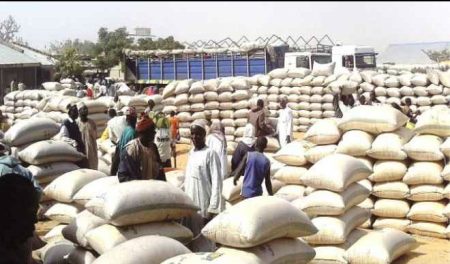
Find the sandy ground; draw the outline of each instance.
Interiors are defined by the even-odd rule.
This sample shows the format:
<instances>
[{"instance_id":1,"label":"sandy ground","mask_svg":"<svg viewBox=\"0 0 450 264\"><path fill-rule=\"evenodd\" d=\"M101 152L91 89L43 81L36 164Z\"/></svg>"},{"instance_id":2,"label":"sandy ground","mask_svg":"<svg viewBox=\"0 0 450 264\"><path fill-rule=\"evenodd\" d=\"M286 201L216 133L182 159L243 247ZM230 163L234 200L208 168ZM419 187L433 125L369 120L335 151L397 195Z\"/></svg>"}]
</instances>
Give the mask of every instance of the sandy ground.
<instances>
[{"instance_id":1,"label":"sandy ground","mask_svg":"<svg viewBox=\"0 0 450 264\"><path fill-rule=\"evenodd\" d=\"M446 264L450 263L450 241L441 239L426 237L414 236L418 243L416 248L393 263L394 264ZM191 147L188 145L177 145L177 168L181 169L185 168L189 151ZM52 221L46 221L44 222L40 222L36 224L36 230L38 235L41 236L45 235L51 229L59 223ZM294 138L299 139L303 137L303 133L294 133Z\"/></svg>"}]
</instances>

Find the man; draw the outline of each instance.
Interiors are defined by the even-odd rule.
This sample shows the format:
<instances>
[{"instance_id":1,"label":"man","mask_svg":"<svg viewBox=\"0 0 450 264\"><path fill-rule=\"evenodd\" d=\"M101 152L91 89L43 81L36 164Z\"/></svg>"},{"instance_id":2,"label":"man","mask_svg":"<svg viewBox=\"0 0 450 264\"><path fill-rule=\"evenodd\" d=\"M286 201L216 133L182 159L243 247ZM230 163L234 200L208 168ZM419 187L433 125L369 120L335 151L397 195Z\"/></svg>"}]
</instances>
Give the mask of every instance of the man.
<instances>
[{"instance_id":1,"label":"man","mask_svg":"<svg viewBox=\"0 0 450 264\"><path fill-rule=\"evenodd\" d=\"M79 114L78 109L76 105L69 105L68 108L68 112L69 118L64 120L60 130L59 135L62 137L68 138L74 141L74 144L78 152L85 154L85 146L83 142L82 137L79 126L78 125L76 121L79 116Z\"/></svg>"},{"instance_id":2,"label":"man","mask_svg":"<svg viewBox=\"0 0 450 264\"><path fill-rule=\"evenodd\" d=\"M0 109L0 129L3 133L6 132L9 128L10 127L7 121L7 117L3 115L3 113Z\"/></svg>"},{"instance_id":3,"label":"man","mask_svg":"<svg viewBox=\"0 0 450 264\"><path fill-rule=\"evenodd\" d=\"M240 162L241 162L248 152L253 151L255 150L255 146L254 127L252 124L246 124L244 134L242 139L238 144L232 156L231 165L231 171L234 171L238 167Z\"/></svg>"},{"instance_id":4,"label":"man","mask_svg":"<svg viewBox=\"0 0 450 264\"><path fill-rule=\"evenodd\" d=\"M139 137L131 141L125 146L125 150L120 154L120 162L118 170L118 174L119 182L123 182L135 180L147 180L151 179L162 180L166 181L158 150L154 142L156 132L155 124L151 118L145 116L137 123L136 130Z\"/></svg>"},{"instance_id":5,"label":"man","mask_svg":"<svg viewBox=\"0 0 450 264\"><path fill-rule=\"evenodd\" d=\"M90 169L97 170L98 166L98 157L97 150L98 152L97 144L96 139L97 141L97 130L96 125L94 121L88 118L88 109L86 105L82 105L79 110L79 118L78 125L80 129L82 141L83 141L85 148L86 157L88 161L88 168Z\"/></svg>"},{"instance_id":6,"label":"man","mask_svg":"<svg viewBox=\"0 0 450 264\"><path fill-rule=\"evenodd\" d=\"M18 82L17 84L16 79L13 79L10 84L10 91L12 92L18 90Z\"/></svg>"},{"instance_id":7,"label":"man","mask_svg":"<svg viewBox=\"0 0 450 264\"><path fill-rule=\"evenodd\" d=\"M358 106L362 105L366 105L367 104L366 99L364 95L362 95L359 97L359 101L358 99L359 103Z\"/></svg>"},{"instance_id":8,"label":"man","mask_svg":"<svg viewBox=\"0 0 450 264\"><path fill-rule=\"evenodd\" d=\"M118 142L121 136L127 125L126 118L126 116L117 116L117 113L114 108L110 108L109 110L108 108L108 114L110 119L107 124L107 126L102 135L101 138L102 141L109 139L110 139L113 144L117 145Z\"/></svg>"},{"instance_id":9,"label":"man","mask_svg":"<svg viewBox=\"0 0 450 264\"><path fill-rule=\"evenodd\" d=\"M155 106L155 102L151 99L149 99L148 102L148 107L146 108L144 113L151 118L154 118L155 114L155 112L153 110Z\"/></svg>"},{"instance_id":10,"label":"man","mask_svg":"<svg viewBox=\"0 0 450 264\"><path fill-rule=\"evenodd\" d=\"M171 167L171 153L172 149L171 138L170 122L168 118L161 112L157 112L154 117L155 122L156 126L156 132L155 143L157 147L163 166L169 168Z\"/></svg>"},{"instance_id":11,"label":"man","mask_svg":"<svg viewBox=\"0 0 450 264\"><path fill-rule=\"evenodd\" d=\"M343 117L343 113L341 109L341 101L344 100L345 100L345 95L342 95L341 97L340 93L335 93L333 96L333 107L335 112L335 116L338 118L342 118Z\"/></svg>"},{"instance_id":12,"label":"man","mask_svg":"<svg viewBox=\"0 0 450 264\"><path fill-rule=\"evenodd\" d=\"M171 111L169 120L170 124L171 134L172 138L172 142L174 143L179 140L179 123L180 123L178 118L176 115L175 111Z\"/></svg>"},{"instance_id":13,"label":"man","mask_svg":"<svg viewBox=\"0 0 450 264\"><path fill-rule=\"evenodd\" d=\"M221 177L224 179L228 176L228 170L227 147L227 142L225 137L224 128L220 121L215 121L217 122L213 122L210 128L209 134L206 138L206 145L211 149L215 151L219 158L220 162Z\"/></svg>"},{"instance_id":14,"label":"man","mask_svg":"<svg viewBox=\"0 0 450 264\"><path fill-rule=\"evenodd\" d=\"M191 249L195 252L206 252L215 250L215 245L210 241L201 235L201 229L216 215L222 212L225 207L225 202L221 195L222 191L222 179L220 169L220 161L218 155L211 149L206 146L205 138L206 136L206 120L195 120L191 126L191 138L194 148L190 151L185 173L184 190L187 195L193 200L194 204L201 209L198 213L184 220L184 224L192 230L194 236L199 237L191 243Z\"/></svg>"},{"instance_id":15,"label":"man","mask_svg":"<svg viewBox=\"0 0 450 264\"><path fill-rule=\"evenodd\" d=\"M277 133L279 137L280 146L282 147L290 143L293 137L293 115L292 110L288 107L287 106L287 99L286 97L282 97L280 101L280 105L281 109L279 111L279 115L277 125Z\"/></svg>"},{"instance_id":16,"label":"man","mask_svg":"<svg viewBox=\"0 0 450 264\"><path fill-rule=\"evenodd\" d=\"M266 123L266 119L264 107L264 102L262 99L258 99L257 102L257 107L253 109L250 111L248 120L255 128L255 134L257 137L262 136L266 136L270 135L274 132L272 127Z\"/></svg>"},{"instance_id":17,"label":"man","mask_svg":"<svg viewBox=\"0 0 450 264\"><path fill-rule=\"evenodd\" d=\"M370 105L377 106L382 105L380 101L377 99L374 91L373 90L370 94L370 99L368 105Z\"/></svg>"},{"instance_id":18,"label":"man","mask_svg":"<svg viewBox=\"0 0 450 264\"><path fill-rule=\"evenodd\" d=\"M126 122L127 124L121 135L116 147L114 156L113 157L111 167L111 175L116 175L118 168L119 165L121 152L124 150L126 145L132 140L136 138L136 132L135 128L137 120L137 116L136 111L134 107L130 107L125 109L124 113L126 117Z\"/></svg>"},{"instance_id":19,"label":"man","mask_svg":"<svg viewBox=\"0 0 450 264\"><path fill-rule=\"evenodd\" d=\"M234 185L237 185L237 182L242 174L244 174L244 180L241 192L242 199L246 199L263 195L262 187L262 183L265 179L265 184L269 195L273 195L271 182L270 175L270 161L263 153L267 145L267 137L258 137L256 141L256 151L248 152L236 170L232 174L234 178L233 181Z\"/></svg>"},{"instance_id":20,"label":"man","mask_svg":"<svg viewBox=\"0 0 450 264\"><path fill-rule=\"evenodd\" d=\"M2 208L2 216L0 219L0 224L2 227L0 231L0 255L1 253L0 263L17 264L29 264L34 263L32 259L32 243L35 227L35 223L37 223L37 213L42 192L41 188L29 170L19 164L18 160L6 154L6 146L0 143L0 208Z\"/></svg>"}]
</instances>

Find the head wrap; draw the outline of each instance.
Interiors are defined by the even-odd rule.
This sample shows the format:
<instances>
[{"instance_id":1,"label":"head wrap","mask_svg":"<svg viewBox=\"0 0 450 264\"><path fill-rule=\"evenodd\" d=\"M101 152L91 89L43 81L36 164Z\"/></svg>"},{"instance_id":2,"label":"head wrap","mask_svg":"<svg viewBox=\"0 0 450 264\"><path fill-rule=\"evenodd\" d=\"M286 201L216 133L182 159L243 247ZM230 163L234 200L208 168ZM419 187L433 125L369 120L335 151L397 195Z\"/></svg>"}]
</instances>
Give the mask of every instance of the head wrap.
<instances>
[{"instance_id":1,"label":"head wrap","mask_svg":"<svg viewBox=\"0 0 450 264\"><path fill-rule=\"evenodd\" d=\"M125 115L133 116L137 116L136 109L133 107L126 107L123 112L124 112Z\"/></svg>"},{"instance_id":2,"label":"head wrap","mask_svg":"<svg viewBox=\"0 0 450 264\"><path fill-rule=\"evenodd\" d=\"M145 116L139 120L136 125L136 132L140 133L141 132L145 131L155 125L152 119L147 116Z\"/></svg>"},{"instance_id":3,"label":"head wrap","mask_svg":"<svg viewBox=\"0 0 450 264\"><path fill-rule=\"evenodd\" d=\"M245 127L244 136L243 134L242 142L248 146L251 147L254 145L256 139L255 138L255 129L253 125L251 124L247 124Z\"/></svg>"},{"instance_id":4,"label":"head wrap","mask_svg":"<svg viewBox=\"0 0 450 264\"><path fill-rule=\"evenodd\" d=\"M192 121L191 128L195 127L199 127L203 129L206 133L207 121L203 119L198 119L193 122Z\"/></svg>"},{"instance_id":5,"label":"head wrap","mask_svg":"<svg viewBox=\"0 0 450 264\"><path fill-rule=\"evenodd\" d=\"M209 133L217 138L221 141L224 142L225 147L226 145L226 138L224 132L223 133L224 128L223 124L219 121L216 121L212 123L210 128Z\"/></svg>"}]
</instances>

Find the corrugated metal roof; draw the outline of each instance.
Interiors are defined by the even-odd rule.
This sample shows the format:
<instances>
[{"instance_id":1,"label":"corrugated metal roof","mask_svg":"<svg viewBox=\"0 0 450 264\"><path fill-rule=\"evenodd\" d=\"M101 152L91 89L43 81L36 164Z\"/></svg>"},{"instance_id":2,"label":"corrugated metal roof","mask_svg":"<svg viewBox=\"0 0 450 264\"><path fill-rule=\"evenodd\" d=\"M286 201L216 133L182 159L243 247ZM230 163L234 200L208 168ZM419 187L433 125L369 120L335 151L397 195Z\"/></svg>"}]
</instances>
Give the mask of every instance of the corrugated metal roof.
<instances>
[{"instance_id":1,"label":"corrugated metal roof","mask_svg":"<svg viewBox=\"0 0 450 264\"><path fill-rule=\"evenodd\" d=\"M1 66L12 65L35 66L39 66L40 62L37 60L19 51L14 49L3 43L0 43L0 64Z\"/></svg>"},{"instance_id":2,"label":"corrugated metal roof","mask_svg":"<svg viewBox=\"0 0 450 264\"><path fill-rule=\"evenodd\" d=\"M42 53L34 50L33 49L26 46L13 43L13 45L24 51L24 54L36 60L42 64L44 66L54 66L56 62L53 58Z\"/></svg>"},{"instance_id":3,"label":"corrugated metal roof","mask_svg":"<svg viewBox=\"0 0 450 264\"><path fill-rule=\"evenodd\" d=\"M450 41L448 42L437 42L419 43L415 43L393 44L389 45L387 49L379 55L377 60L382 63L392 62L398 64L429 64L434 63L422 50L428 51L429 50L433 50L440 51L446 49L450 49Z\"/></svg>"}]
</instances>

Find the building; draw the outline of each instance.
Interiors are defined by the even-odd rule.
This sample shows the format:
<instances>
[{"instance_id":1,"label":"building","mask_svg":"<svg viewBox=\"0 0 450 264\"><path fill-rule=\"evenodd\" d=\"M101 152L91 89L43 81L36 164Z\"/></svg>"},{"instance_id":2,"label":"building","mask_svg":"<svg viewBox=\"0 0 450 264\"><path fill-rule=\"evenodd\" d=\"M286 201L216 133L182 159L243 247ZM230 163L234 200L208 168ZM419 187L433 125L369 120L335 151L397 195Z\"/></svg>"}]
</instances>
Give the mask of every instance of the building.
<instances>
[{"instance_id":1,"label":"building","mask_svg":"<svg viewBox=\"0 0 450 264\"><path fill-rule=\"evenodd\" d=\"M0 42L0 95L2 99L9 90L11 81L15 79L17 82L21 82L25 84L27 88L32 89L38 88L42 82L50 81L53 76L55 68L55 61L45 54L29 47L13 43Z\"/></svg>"},{"instance_id":2,"label":"building","mask_svg":"<svg viewBox=\"0 0 450 264\"><path fill-rule=\"evenodd\" d=\"M380 53L377 59L379 63L411 64L434 64L434 62L428 57L424 51L434 50L435 51L441 51L445 49L450 49L450 41L446 42L435 42L413 43L394 44L390 44L384 52Z\"/></svg>"}]
</instances>

